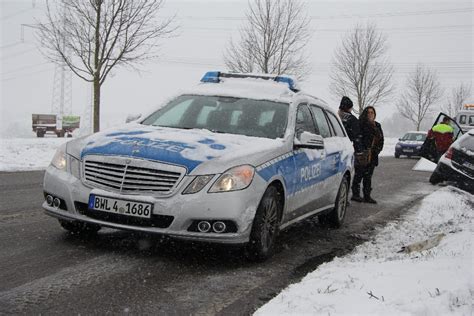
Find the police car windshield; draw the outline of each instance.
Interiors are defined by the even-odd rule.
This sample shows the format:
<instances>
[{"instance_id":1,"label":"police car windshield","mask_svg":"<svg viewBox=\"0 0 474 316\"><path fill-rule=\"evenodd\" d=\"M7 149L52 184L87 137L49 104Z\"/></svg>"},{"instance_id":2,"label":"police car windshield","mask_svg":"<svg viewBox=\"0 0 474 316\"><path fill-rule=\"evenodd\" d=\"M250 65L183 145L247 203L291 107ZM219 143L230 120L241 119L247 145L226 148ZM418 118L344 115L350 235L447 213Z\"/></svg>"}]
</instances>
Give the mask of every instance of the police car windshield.
<instances>
[{"instance_id":1,"label":"police car windshield","mask_svg":"<svg viewBox=\"0 0 474 316\"><path fill-rule=\"evenodd\" d=\"M226 133L269 138L275 139L283 136L287 125L288 110L289 104L270 101L230 97L184 95L175 99L145 119L141 124L185 129L206 129L218 133Z\"/></svg>"}]
</instances>

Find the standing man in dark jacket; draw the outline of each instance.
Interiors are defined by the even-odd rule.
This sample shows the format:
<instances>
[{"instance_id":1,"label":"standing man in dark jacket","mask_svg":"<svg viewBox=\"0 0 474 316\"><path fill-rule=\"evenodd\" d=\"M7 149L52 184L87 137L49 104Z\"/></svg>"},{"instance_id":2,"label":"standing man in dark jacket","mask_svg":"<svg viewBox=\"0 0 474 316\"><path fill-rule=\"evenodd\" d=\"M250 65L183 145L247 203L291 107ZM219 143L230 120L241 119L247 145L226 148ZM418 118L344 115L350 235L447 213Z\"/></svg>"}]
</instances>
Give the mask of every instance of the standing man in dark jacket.
<instances>
[{"instance_id":1,"label":"standing man in dark jacket","mask_svg":"<svg viewBox=\"0 0 474 316\"><path fill-rule=\"evenodd\" d=\"M378 203L371 197L372 185L372 177L375 167L378 166L379 159L378 158L379 154L382 150L384 145L384 138L381 124L375 121L376 115L375 107L369 106L364 109L359 118L361 141L361 150L370 150L370 158L368 166L355 166L355 173L352 186L352 192L353 194L351 200L375 204ZM363 184L363 190L364 198L360 197L360 189L361 181Z\"/></svg>"},{"instance_id":2,"label":"standing man in dark jacket","mask_svg":"<svg viewBox=\"0 0 474 316\"><path fill-rule=\"evenodd\" d=\"M360 140L359 123L357 118L352 114L353 102L347 96L343 96L340 103L338 114L348 135L349 139L353 142L355 152L359 152L360 148Z\"/></svg>"}]
</instances>

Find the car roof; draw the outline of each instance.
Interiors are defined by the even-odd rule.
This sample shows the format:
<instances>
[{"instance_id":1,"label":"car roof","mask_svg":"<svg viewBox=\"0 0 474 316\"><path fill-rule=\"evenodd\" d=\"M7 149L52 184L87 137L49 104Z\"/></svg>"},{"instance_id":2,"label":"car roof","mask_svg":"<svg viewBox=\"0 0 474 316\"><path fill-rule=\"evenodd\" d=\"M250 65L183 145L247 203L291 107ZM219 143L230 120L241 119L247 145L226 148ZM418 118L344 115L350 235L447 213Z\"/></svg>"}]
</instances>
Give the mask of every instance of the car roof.
<instances>
[{"instance_id":1,"label":"car roof","mask_svg":"<svg viewBox=\"0 0 474 316\"><path fill-rule=\"evenodd\" d=\"M223 96L273 101L285 103L300 102L308 101L333 112L335 111L328 106L326 102L321 99L302 91L297 90L286 82L281 82L273 80L275 76L262 74L231 74L216 72L209 72L212 74L222 75L216 78L212 78L213 80L202 82L197 85L188 89L182 90L181 94L216 96ZM290 76L279 76L277 77L288 79L294 81ZM203 79L209 74L208 72Z\"/></svg>"}]
</instances>

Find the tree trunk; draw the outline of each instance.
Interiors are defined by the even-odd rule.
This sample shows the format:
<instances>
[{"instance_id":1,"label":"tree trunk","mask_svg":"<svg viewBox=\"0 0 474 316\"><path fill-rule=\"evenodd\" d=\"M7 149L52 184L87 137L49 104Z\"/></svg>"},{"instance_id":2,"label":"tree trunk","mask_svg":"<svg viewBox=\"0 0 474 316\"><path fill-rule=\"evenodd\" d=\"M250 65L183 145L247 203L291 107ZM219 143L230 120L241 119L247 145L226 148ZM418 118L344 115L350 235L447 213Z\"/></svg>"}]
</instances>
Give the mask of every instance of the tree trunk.
<instances>
[{"instance_id":1,"label":"tree trunk","mask_svg":"<svg viewBox=\"0 0 474 316\"><path fill-rule=\"evenodd\" d=\"M93 86L94 102L93 100L93 131L94 133L100 131L100 91L101 87L98 74L97 73L94 77Z\"/></svg>"}]
</instances>

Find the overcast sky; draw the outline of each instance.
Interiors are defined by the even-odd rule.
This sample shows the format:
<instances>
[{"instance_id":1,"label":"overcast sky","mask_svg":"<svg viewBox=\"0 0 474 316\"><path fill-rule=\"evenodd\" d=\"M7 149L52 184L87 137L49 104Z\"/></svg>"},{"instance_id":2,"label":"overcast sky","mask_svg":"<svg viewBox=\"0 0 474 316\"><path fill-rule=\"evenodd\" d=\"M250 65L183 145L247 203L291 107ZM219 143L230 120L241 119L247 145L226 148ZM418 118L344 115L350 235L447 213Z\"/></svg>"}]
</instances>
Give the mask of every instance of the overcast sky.
<instances>
[{"instance_id":1,"label":"overcast sky","mask_svg":"<svg viewBox=\"0 0 474 316\"><path fill-rule=\"evenodd\" d=\"M329 94L329 77L332 55L346 33L358 23L374 22L387 37L389 44L389 56L395 68L395 82L398 88L395 99L404 87L406 77L420 61L436 70L447 95L456 84L473 82L473 5L471 1L452 0L435 2L426 0L396 1L344 1L306 1L311 22L312 37L306 49L312 65L311 75L301 84L303 89L325 100L336 108L340 98ZM224 49L231 37L237 37L239 28L245 21L246 1L186 1L168 0L160 16L176 15L176 24L181 27L176 36L162 41L161 58L145 65L141 73L127 69L117 68L102 87L102 128L123 120L128 113L146 112L182 89L195 84L207 70L225 70L222 57ZM1 0L1 70L1 131L4 136L13 129L26 130L30 128L32 113L49 113L52 107L55 70L55 65L50 63L39 53L32 25L44 16L45 0ZM91 103L91 89L89 85L73 76L72 83L72 112L84 116L85 110ZM395 101L378 106L378 119L382 120L396 112Z\"/></svg>"}]
</instances>

